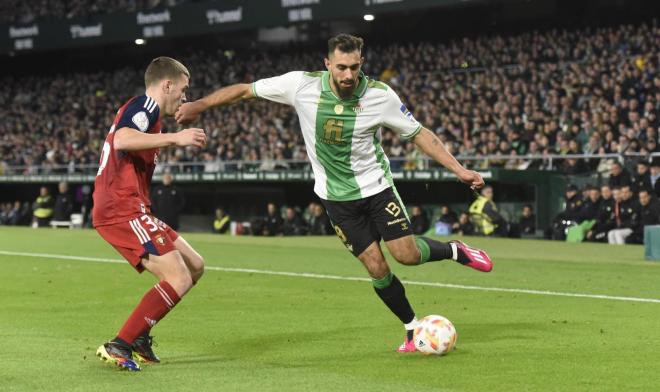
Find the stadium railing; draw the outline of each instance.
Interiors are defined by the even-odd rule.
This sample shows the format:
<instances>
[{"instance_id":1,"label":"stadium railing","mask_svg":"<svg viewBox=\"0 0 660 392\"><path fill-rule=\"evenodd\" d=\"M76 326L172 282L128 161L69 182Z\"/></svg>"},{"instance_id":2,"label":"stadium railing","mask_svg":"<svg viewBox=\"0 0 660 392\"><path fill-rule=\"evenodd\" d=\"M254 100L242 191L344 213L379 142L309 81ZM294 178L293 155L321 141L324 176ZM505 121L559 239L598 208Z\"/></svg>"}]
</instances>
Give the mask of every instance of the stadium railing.
<instances>
[{"instance_id":1,"label":"stadium railing","mask_svg":"<svg viewBox=\"0 0 660 392\"><path fill-rule=\"evenodd\" d=\"M535 163L534 167L538 170L558 171L559 162L569 159L577 159L590 161L595 160L607 159L625 163L629 160L645 160L660 157L660 152L648 154L635 153L579 154L510 155L497 154L481 156L456 155L458 160L469 167L484 169L491 167L505 167L512 170L525 170ZM245 161L247 160L180 162L173 163L163 162L158 164L156 173L170 172L181 173L199 173L236 172L247 173L277 171L312 171L308 160L290 160L283 160ZM70 163L61 165L38 165L20 166L0 165L0 176L17 175L79 174L94 175L98 169L98 164L78 164ZM427 157L421 156L413 157L390 157L391 168L393 172L423 170L439 168L439 165Z\"/></svg>"}]
</instances>

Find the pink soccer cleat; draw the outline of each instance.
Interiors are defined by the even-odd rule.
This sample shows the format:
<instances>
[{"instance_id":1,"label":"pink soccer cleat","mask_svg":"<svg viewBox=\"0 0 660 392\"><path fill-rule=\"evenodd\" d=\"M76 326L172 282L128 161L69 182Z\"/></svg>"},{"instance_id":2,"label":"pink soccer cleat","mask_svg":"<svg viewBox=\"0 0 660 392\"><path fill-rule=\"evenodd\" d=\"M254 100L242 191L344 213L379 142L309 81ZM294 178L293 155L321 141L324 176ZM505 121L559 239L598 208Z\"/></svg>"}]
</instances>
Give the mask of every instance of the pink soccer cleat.
<instances>
[{"instance_id":1,"label":"pink soccer cleat","mask_svg":"<svg viewBox=\"0 0 660 392\"><path fill-rule=\"evenodd\" d=\"M462 242L457 240L449 241L457 246L458 259L456 261L479 271L486 272L490 272L493 267L492 261L485 251L478 249L469 247L469 246Z\"/></svg>"},{"instance_id":2,"label":"pink soccer cleat","mask_svg":"<svg viewBox=\"0 0 660 392\"><path fill-rule=\"evenodd\" d=\"M396 351L399 353L401 353L416 352L417 350L414 344L414 342L415 341L406 339L406 341L399 346Z\"/></svg>"}]
</instances>

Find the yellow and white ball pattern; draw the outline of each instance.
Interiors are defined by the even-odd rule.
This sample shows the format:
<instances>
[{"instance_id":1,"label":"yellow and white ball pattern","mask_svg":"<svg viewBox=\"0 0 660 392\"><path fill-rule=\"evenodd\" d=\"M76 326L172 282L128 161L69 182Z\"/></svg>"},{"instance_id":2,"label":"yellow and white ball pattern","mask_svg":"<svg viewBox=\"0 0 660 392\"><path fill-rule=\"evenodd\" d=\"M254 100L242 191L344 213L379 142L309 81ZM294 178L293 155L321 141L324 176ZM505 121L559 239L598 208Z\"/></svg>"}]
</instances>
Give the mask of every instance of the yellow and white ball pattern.
<instances>
[{"instance_id":1,"label":"yellow and white ball pattern","mask_svg":"<svg viewBox=\"0 0 660 392\"><path fill-rule=\"evenodd\" d=\"M451 322L445 317L437 315L429 315L420 320L419 324L414 331L414 343L417 350L425 354L430 354L443 355L452 350L455 346L457 338L457 333L455 328Z\"/></svg>"}]
</instances>

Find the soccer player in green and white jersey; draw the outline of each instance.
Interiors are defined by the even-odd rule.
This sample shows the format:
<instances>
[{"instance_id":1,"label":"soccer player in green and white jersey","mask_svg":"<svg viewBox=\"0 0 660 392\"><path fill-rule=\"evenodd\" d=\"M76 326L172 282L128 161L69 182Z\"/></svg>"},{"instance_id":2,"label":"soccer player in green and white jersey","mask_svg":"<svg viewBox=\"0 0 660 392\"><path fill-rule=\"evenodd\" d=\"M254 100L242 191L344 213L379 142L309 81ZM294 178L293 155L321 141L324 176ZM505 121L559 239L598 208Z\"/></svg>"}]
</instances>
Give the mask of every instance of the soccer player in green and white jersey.
<instances>
[{"instance_id":1,"label":"soccer player in green and white jersey","mask_svg":"<svg viewBox=\"0 0 660 392\"><path fill-rule=\"evenodd\" d=\"M388 160L381 145L381 127L385 126L399 133L401 137L412 141L424 152L456 175L459 180L475 189L483 187L485 183L478 173L466 169L449 153L436 135L417 122L395 92L384 83L370 79L361 72L363 39L354 36L341 34L328 40L328 57L324 59L327 71L311 72L294 71L278 76L259 80L251 84L237 84L222 88L199 100L183 104L176 115L177 122L184 124L192 122L204 111L216 106L227 105L243 100L259 98L293 106L298 115L307 151L315 177L314 189L324 205L338 236L349 250L363 263L372 279L376 293L388 307L402 322L407 332L405 341L396 351L403 352L415 351L412 336L417 320L400 281L391 272L380 247L381 238L396 261L406 265L417 265L432 261L450 259L484 272L492 270L492 262L484 251L472 248L459 241L441 242L413 235L405 208L394 186Z\"/></svg>"}]
</instances>

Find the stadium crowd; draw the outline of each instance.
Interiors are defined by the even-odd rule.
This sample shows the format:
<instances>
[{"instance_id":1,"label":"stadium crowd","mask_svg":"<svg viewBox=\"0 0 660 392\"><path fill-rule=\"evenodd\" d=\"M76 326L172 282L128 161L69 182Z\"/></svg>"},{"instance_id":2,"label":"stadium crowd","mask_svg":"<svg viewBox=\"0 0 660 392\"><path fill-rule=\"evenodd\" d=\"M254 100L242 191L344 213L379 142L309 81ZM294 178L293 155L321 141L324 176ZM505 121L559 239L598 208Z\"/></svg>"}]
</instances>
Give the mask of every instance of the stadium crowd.
<instances>
[{"instance_id":1,"label":"stadium crowd","mask_svg":"<svg viewBox=\"0 0 660 392\"><path fill-rule=\"evenodd\" d=\"M468 162L474 167L536 168L548 169L548 159L537 159L552 154L586 154L609 153L642 155L658 151L658 111L660 107L659 44L660 27L655 23L590 30L532 32L510 37L495 36L459 40L439 44L417 43L380 45L366 42L364 72L392 85L419 121L439 134L453 153L467 157L499 155L503 158ZM0 116L5 120L0 126L0 172L7 172L9 166L21 166L20 173L81 171L79 165L97 165L102 141L118 106L133 94L140 94L142 63L114 71L61 74L56 76L2 77ZM210 136L206 150L172 149L162 152L160 162L175 165L173 171L221 171L289 169L294 161L306 162L305 149L294 112L291 108L266 102L250 102L207 113L200 124ZM193 72L191 97L196 98L220 86L238 82L247 82L297 69L313 70L322 68L321 54L301 51L198 49L181 58ZM395 133L385 130L382 143L395 171L423 168L427 165L412 143L404 143ZM552 168L573 174L596 170L607 172L613 160L581 159L563 159ZM171 120L165 122L165 129L174 130L178 127ZM134 91L126 91L126 86L135 86Z\"/></svg>"},{"instance_id":2,"label":"stadium crowd","mask_svg":"<svg viewBox=\"0 0 660 392\"><path fill-rule=\"evenodd\" d=\"M642 243L644 238L644 226L660 225L660 160L655 159L651 164L641 161L636 166L635 172L631 174L619 163L614 163L608 183L601 186L587 185L580 190L574 185L568 185L565 195L566 209L555 218L554 224L546 231L546 238L576 242L584 240L598 242L607 242L611 244Z\"/></svg>"},{"instance_id":3,"label":"stadium crowd","mask_svg":"<svg viewBox=\"0 0 660 392\"><path fill-rule=\"evenodd\" d=\"M92 1L76 0L4 0L0 4L0 23L16 24L28 24L39 20L58 19L76 19L88 17L92 15L119 12L126 12L147 11L155 8L172 7L187 0L98 0Z\"/></svg>"}]
</instances>

